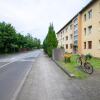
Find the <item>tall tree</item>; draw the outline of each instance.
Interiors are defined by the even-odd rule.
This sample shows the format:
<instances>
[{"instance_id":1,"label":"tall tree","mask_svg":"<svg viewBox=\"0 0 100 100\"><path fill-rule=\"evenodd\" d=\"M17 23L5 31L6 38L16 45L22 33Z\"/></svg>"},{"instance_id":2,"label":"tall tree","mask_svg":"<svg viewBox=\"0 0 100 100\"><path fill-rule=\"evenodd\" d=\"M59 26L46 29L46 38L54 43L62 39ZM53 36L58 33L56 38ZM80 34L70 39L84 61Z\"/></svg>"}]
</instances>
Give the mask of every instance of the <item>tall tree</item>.
<instances>
[{"instance_id":1,"label":"tall tree","mask_svg":"<svg viewBox=\"0 0 100 100\"><path fill-rule=\"evenodd\" d=\"M16 31L14 27L10 24L5 24L7 23L4 22L0 23L0 46L1 50L3 50L5 52L9 52L12 47L13 42L14 43L16 35Z\"/></svg>"},{"instance_id":2,"label":"tall tree","mask_svg":"<svg viewBox=\"0 0 100 100\"><path fill-rule=\"evenodd\" d=\"M40 40L36 38L33 38L31 34L29 34L29 33L25 36L20 33L17 33L15 29L11 24L3 22L0 22L0 53L4 53L13 52L17 51L15 52L22 50L20 51L25 50L31 50L35 48L39 48L40 44Z\"/></svg>"},{"instance_id":3,"label":"tall tree","mask_svg":"<svg viewBox=\"0 0 100 100\"><path fill-rule=\"evenodd\" d=\"M50 24L49 28L48 29L48 33L43 43L44 51L49 55L47 56L52 57L52 50L57 47L58 43L55 32L53 25L54 24Z\"/></svg>"}]
</instances>

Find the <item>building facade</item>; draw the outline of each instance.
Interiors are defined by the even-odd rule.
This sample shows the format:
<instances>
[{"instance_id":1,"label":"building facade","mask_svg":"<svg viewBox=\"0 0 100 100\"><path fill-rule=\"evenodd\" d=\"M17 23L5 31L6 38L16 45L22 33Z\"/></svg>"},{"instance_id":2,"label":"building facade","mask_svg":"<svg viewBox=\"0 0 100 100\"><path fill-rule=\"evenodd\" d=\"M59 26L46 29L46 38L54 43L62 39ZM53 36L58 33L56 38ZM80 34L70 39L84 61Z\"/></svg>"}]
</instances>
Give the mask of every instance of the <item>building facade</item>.
<instances>
[{"instance_id":1,"label":"building facade","mask_svg":"<svg viewBox=\"0 0 100 100\"><path fill-rule=\"evenodd\" d=\"M73 48L72 50L73 46L72 47L73 42L73 31L72 20L69 24L68 22L68 25L63 27L63 29L62 29L57 33L58 45L59 48L62 47L65 49L65 52L70 51L68 52L73 52Z\"/></svg>"},{"instance_id":2,"label":"building facade","mask_svg":"<svg viewBox=\"0 0 100 100\"><path fill-rule=\"evenodd\" d=\"M89 53L96 57L100 57L100 0L97 1L88 6L88 8L84 9L85 10L81 12L82 20L82 53L85 54Z\"/></svg>"},{"instance_id":3,"label":"building facade","mask_svg":"<svg viewBox=\"0 0 100 100\"><path fill-rule=\"evenodd\" d=\"M62 28L57 32L58 46L59 47L64 47L65 51L71 53L71 52L75 53L84 54L84 55L89 54L89 53L95 57L100 57L100 0L94 0L92 1L85 7L75 16Z\"/></svg>"}]
</instances>

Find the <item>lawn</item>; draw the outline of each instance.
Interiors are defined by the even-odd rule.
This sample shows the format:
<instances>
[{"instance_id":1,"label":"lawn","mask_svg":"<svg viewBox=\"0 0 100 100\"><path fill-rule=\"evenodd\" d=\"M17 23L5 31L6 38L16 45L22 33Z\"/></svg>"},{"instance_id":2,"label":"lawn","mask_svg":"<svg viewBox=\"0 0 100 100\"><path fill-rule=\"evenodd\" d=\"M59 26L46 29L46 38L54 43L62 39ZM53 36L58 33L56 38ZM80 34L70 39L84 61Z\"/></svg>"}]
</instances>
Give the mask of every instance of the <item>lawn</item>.
<instances>
[{"instance_id":1,"label":"lawn","mask_svg":"<svg viewBox=\"0 0 100 100\"><path fill-rule=\"evenodd\" d=\"M92 64L95 70L100 69L100 59L94 58L92 58L89 62Z\"/></svg>"},{"instance_id":2,"label":"lawn","mask_svg":"<svg viewBox=\"0 0 100 100\"><path fill-rule=\"evenodd\" d=\"M89 75L84 72L81 70L80 70L76 61L76 60L78 56L79 55L72 55L71 59L71 63L66 63L65 65L64 61L59 61L58 63L62 65L63 67L71 73L75 75L77 79L78 78L83 79L89 76ZM100 59L94 58L93 58L90 60L89 61L93 66L95 70L98 69L100 69Z\"/></svg>"}]
</instances>

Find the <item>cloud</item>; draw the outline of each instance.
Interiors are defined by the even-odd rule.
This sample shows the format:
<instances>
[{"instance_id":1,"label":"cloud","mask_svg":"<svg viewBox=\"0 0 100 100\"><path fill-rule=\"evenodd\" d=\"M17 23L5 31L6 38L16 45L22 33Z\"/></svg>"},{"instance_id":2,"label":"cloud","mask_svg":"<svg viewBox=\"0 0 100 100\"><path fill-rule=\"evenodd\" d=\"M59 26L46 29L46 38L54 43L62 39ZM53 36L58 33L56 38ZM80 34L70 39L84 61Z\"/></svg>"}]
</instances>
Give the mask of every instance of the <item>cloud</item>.
<instances>
[{"instance_id":1,"label":"cloud","mask_svg":"<svg viewBox=\"0 0 100 100\"><path fill-rule=\"evenodd\" d=\"M26 33L31 33L34 37L41 38L39 39L43 40L47 33L48 27L50 22L53 22L55 27L56 32L57 31L65 24L81 9L91 0L0 0L0 21L4 21L9 22L14 25L17 31L19 32Z\"/></svg>"}]
</instances>

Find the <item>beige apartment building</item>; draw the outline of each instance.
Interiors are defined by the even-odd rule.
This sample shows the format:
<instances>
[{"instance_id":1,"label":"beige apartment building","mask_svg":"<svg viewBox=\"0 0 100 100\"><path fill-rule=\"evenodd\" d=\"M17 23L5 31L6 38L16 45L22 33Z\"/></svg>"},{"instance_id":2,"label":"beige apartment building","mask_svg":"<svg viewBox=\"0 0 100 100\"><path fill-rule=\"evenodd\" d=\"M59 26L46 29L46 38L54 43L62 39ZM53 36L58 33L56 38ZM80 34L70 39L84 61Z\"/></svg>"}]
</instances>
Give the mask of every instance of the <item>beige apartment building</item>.
<instances>
[{"instance_id":1,"label":"beige apartment building","mask_svg":"<svg viewBox=\"0 0 100 100\"><path fill-rule=\"evenodd\" d=\"M95 57L100 57L100 0L93 0L71 19L66 25L57 32L58 46L59 47L64 47L65 51L71 53L71 52L74 53L85 54L85 55L89 53Z\"/></svg>"},{"instance_id":2,"label":"beige apartment building","mask_svg":"<svg viewBox=\"0 0 100 100\"><path fill-rule=\"evenodd\" d=\"M57 35L58 43L58 47L63 47L65 50L65 52L70 51L68 52L72 52L72 48L73 38L72 26L72 22L71 22L66 25L68 26L64 26L63 29L60 30Z\"/></svg>"}]
</instances>

